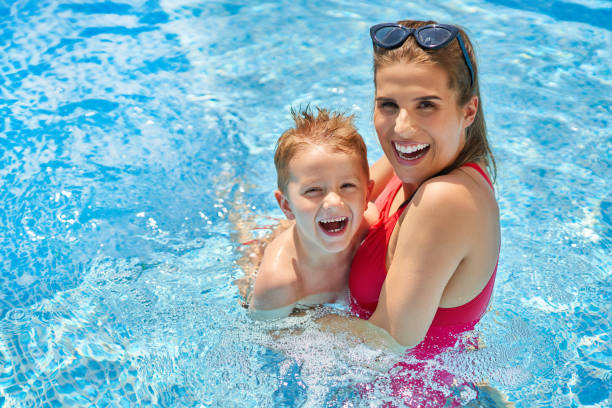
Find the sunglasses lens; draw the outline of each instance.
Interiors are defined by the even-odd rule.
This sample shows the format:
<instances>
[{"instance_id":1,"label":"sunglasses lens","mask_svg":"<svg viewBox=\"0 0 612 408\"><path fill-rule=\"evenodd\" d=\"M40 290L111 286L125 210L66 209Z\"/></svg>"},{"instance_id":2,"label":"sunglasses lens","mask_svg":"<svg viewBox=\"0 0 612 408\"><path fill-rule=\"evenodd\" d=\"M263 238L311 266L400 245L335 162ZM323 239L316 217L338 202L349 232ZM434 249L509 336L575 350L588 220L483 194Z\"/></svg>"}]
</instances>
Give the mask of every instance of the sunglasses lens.
<instances>
[{"instance_id":1,"label":"sunglasses lens","mask_svg":"<svg viewBox=\"0 0 612 408\"><path fill-rule=\"evenodd\" d=\"M375 39L386 48L390 48L395 47L400 44L405 40L406 36L406 32L402 29L398 27L382 27L376 31L375 35Z\"/></svg>"},{"instance_id":2,"label":"sunglasses lens","mask_svg":"<svg viewBox=\"0 0 612 408\"><path fill-rule=\"evenodd\" d=\"M418 32L418 40L421 46L428 48L435 48L443 46L453 39L454 36L452 32L445 28L441 27L429 27L424 29L423 29Z\"/></svg>"}]
</instances>

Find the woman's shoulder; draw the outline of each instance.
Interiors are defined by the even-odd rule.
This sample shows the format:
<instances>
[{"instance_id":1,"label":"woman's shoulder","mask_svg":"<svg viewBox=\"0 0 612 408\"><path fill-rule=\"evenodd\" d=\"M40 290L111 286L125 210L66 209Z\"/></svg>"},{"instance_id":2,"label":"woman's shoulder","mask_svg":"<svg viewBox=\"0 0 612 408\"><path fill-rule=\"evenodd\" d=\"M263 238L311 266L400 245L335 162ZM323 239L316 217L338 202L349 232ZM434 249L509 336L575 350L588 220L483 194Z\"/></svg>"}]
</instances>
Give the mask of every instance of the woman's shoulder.
<instances>
[{"instance_id":1,"label":"woman's shoulder","mask_svg":"<svg viewBox=\"0 0 612 408\"><path fill-rule=\"evenodd\" d=\"M463 233L480 228L483 223L488 224L488 219L493 223L498 216L498 210L494 194L484 177L478 174L472 174L469 169L460 168L447 174L438 176L426 181L417 189L406 211L406 219L410 220L407 225L420 225L421 231L429 225L433 231L444 231L449 232L452 228Z\"/></svg>"},{"instance_id":2,"label":"woman's shoulder","mask_svg":"<svg viewBox=\"0 0 612 408\"><path fill-rule=\"evenodd\" d=\"M495 196L488 180L476 170L470 167L465 166L454 170L447 174L434 177L424 182L417 190L413 199L421 202L425 205L450 207L456 207L456 209L475 210L481 210L483 205L488 207L491 203L495 203Z\"/></svg>"}]
</instances>

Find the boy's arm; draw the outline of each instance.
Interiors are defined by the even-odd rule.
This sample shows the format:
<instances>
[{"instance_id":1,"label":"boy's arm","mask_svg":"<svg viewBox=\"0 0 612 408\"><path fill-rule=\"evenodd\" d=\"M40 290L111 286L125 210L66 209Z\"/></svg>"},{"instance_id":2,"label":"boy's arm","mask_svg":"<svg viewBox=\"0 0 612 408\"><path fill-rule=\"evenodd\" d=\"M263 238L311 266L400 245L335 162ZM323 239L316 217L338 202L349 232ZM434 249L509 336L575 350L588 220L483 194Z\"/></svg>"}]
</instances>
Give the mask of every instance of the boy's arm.
<instances>
[{"instance_id":1,"label":"boy's arm","mask_svg":"<svg viewBox=\"0 0 612 408\"><path fill-rule=\"evenodd\" d=\"M262 263L263 255L267 246L285 231L291 228L295 223L295 221L269 217L277 222L277 224L263 227L255 227L251 226L249 230L252 231L256 229L266 229L271 230L271 233L263 237L255 239L243 233L238 240L243 243L239 249L243 254L236 262L244 272L244 276L237 279L233 282L238 288L241 298L240 302L243 307L248 308L251 301L253 288L256 277ZM238 226L241 223L237 222Z\"/></svg>"},{"instance_id":2,"label":"boy's arm","mask_svg":"<svg viewBox=\"0 0 612 408\"><path fill-rule=\"evenodd\" d=\"M297 291L295 275L290 257L288 248L292 235L291 228L275 238L265 249L259 271L256 278L251 301L249 307L249 315L256 320L265 320L279 318L287 316L291 313L297 300Z\"/></svg>"}]
</instances>

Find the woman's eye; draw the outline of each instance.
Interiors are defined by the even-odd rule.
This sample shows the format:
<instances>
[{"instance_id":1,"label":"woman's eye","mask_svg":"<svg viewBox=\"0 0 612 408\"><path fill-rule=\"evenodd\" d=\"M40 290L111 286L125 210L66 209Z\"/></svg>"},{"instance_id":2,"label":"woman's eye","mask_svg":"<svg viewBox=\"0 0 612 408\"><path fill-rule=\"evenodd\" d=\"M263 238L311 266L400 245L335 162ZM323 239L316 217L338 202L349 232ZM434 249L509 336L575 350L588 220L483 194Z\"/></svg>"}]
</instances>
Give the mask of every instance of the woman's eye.
<instances>
[{"instance_id":1,"label":"woman's eye","mask_svg":"<svg viewBox=\"0 0 612 408\"><path fill-rule=\"evenodd\" d=\"M389 112L393 112L397 110L398 109L398 105L394 102L388 101L383 101L379 103L379 108L382 110Z\"/></svg>"},{"instance_id":2,"label":"woman's eye","mask_svg":"<svg viewBox=\"0 0 612 408\"><path fill-rule=\"evenodd\" d=\"M418 108L421 109L430 109L435 107L435 104L429 101L422 101L418 104Z\"/></svg>"}]
</instances>

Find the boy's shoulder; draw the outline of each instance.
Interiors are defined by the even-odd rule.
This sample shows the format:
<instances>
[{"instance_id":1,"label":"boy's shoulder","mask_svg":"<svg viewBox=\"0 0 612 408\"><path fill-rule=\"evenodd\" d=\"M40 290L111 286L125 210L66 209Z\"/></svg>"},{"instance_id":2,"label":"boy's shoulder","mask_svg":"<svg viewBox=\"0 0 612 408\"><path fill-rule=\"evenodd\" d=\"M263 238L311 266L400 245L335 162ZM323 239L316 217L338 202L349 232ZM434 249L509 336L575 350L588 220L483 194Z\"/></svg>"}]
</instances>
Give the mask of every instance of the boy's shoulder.
<instances>
[{"instance_id":1,"label":"boy's shoulder","mask_svg":"<svg viewBox=\"0 0 612 408\"><path fill-rule=\"evenodd\" d=\"M296 244L295 245L294 230L295 226L292 226L275 237L268 245L265 249L260 266L259 274L264 273L265 277L280 284L287 285L297 283L298 280L296 268L298 267Z\"/></svg>"},{"instance_id":2,"label":"boy's shoulder","mask_svg":"<svg viewBox=\"0 0 612 408\"><path fill-rule=\"evenodd\" d=\"M296 269L296 262L297 254L292 226L278 235L266 246L255 282L252 301L251 308L268 310L284 307L295 304L299 298L300 292L298 275Z\"/></svg>"}]
</instances>

